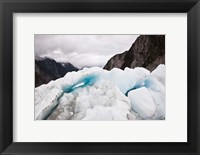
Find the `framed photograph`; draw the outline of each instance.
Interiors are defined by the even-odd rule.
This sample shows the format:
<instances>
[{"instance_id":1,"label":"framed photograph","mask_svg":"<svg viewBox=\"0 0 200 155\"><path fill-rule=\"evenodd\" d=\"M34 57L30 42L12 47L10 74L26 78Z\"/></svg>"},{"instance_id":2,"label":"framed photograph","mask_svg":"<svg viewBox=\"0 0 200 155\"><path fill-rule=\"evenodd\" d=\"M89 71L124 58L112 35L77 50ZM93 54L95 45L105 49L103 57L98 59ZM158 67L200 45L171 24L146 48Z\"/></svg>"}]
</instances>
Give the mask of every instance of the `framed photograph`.
<instances>
[{"instance_id":1,"label":"framed photograph","mask_svg":"<svg viewBox=\"0 0 200 155\"><path fill-rule=\"evenodd\" d=\"M1 137L0 146L2 154L83 154L87 153L110 154L200 154L200 130L199 116L200 109L198 93L199 89L199 53L199 15L200 4L198 0L190 1L183 0L177 1L163 0L149 1L122 0L99 1L41 0L0 0L0 86L0 115L1 119L0 124Z\"/></svg>"},{"instance_id":2,"label":"framed photograph","mask_svg":"<svg viewBox=\"0 0 200 155\"><path fill-rule=\"evenodd\" d=\"M74 35L64 34L35 34L34 38L35 66L35 105L35 120L75 120L106 121L145 120L165 120L165 35L153 35L97 34L78 34ZM129 49L123 51L125 48Z\"/></svg>"}]
</instances>

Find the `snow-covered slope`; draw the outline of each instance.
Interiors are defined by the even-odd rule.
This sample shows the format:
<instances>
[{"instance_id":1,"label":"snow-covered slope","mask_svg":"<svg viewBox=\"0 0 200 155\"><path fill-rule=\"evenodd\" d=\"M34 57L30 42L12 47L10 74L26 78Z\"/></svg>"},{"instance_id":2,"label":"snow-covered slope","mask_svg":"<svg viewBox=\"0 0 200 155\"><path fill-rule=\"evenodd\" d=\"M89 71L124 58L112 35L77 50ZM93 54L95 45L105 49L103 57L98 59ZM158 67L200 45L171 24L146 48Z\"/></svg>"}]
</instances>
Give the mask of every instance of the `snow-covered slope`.
<instances>
[{"instance_id":1,"label":"snow-covered slope","mask_svg":"<svg viewBox=\"0 0 200 155\"><path fill-rule=\"evenodd\" d=\"M152 72L140 67L134 69L126 68L122 70L115 68L110 71L108 71L98 67L86 68L77 72L73 72L67 73L64 77L54 81L52 81L45 85L35 88L35 120L42 120L46 119L51 120L59 119L57 120L124 120L147 119L165 119L165 65L160 65Z\"/></svg>"}]
</instances>

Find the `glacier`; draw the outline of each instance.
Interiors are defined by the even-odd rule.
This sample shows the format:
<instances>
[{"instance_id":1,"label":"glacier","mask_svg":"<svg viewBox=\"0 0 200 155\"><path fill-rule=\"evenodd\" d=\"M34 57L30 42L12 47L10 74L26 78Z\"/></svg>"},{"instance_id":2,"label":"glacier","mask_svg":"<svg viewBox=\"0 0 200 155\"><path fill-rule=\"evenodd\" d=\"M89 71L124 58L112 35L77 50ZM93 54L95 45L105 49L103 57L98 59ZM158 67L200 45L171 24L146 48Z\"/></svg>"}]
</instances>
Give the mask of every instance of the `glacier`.
<instances>
[{"instance_id":1,"label":"glacier","mask_svg":"<svg viewBox=\"0 0 200 155\"><path fill-rule=\"evenodd\" d=\"M127 67L123 70L114 67L111 71L108 71L98 67L85 68L79 71L67 73L64 77L35 88L35 120L107 120L161 120L165 120L165 65L161 63L155 70L151 72L146 69L141 67L137 67L133 69Z\"/></svg>"}]
</instances>

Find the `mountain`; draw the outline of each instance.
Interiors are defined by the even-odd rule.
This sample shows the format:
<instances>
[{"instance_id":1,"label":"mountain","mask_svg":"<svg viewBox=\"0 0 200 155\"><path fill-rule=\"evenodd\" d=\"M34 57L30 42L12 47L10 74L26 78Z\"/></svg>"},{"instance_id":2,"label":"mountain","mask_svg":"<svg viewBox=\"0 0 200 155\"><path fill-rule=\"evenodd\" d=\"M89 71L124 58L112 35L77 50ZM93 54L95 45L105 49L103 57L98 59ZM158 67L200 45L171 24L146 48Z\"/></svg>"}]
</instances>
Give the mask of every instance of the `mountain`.
<instances>
[{"instance_id":1,"label":"mountain","mask_svg":"<svg viewBox=\"0 0 200 155\"><path fill-rule=\"evenodd\" d=\"M117 54L111 58L109 60L105 66L104 65L104 69L109 70L111 70L113 68L118 68L123 69L126 67L132 68L139 67L143 67L151 71L152 71L160 64L165 64L165 35L140 35L132 45L131 48L123 53L119 54Z\"/></svg>"},{"instance_id":2,"label":"mountain","mask_svg":"<svg viewBox=\"0 0 200 155\"><path fill-rule=\"evenodd\" d=\"M68 72L74 71L78 71L79 69L71 64L72 63L60 63L67 71Z\"/></svg>"},{"instance_id":3,"label":"mountain","mask_svg":"<svg viewBox=\"0 0 200 155\"><path fill-rule=\"evenodd\" d=\"M62 77L68 72L74 71L78 71L78 68L74 67L72 64L68 63L59 63L54 60L50 58L44 57L46 58L35 59L35 87L37 87L43 84L45 84L52 80L55 80Z\"/></svg>"}]
</instances>

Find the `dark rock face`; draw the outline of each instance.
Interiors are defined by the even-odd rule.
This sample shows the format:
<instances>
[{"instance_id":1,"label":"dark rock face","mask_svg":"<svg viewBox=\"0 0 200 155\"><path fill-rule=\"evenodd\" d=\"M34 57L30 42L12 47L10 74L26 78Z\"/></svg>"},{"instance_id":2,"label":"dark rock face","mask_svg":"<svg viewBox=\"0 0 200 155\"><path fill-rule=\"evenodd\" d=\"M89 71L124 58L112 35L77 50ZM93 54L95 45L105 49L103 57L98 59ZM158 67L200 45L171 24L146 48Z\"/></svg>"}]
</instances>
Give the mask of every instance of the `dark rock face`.
<instances>
[{"instance_id":1,"label":"dark rock face","mask_svg":"<svg viewBox=\"0 0 200 155\"><path fill-rule=\"evenodd\" d=\"M132 68L139 67L143 67L151 71L155 69L159 64L165 64L165 35L142 35L138 37L129 50L124 52L125 53L118 54L112 57L107 63L104 67L104 69L110 70L113 68L118 68L123 69L126 67Z\"/></svg>"},{"instance_id":2,"label":"dark rock face","mask_svg":"<svg viewBox=\"0 0 200 155\"><path fill-rule=\"evenodd\" d=\"M45 84L52 80L55 80L62 77L68 72L74 71L78 71L78 68L74 67L72 64L68 63L59 63L52 59L48 58L46 58L39 60L35 60L35 87L37 87L43 84Z\"/></svg>"}]
</instances>

